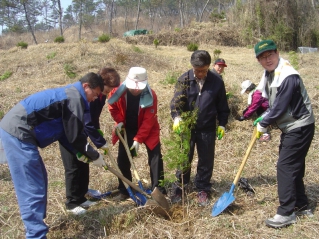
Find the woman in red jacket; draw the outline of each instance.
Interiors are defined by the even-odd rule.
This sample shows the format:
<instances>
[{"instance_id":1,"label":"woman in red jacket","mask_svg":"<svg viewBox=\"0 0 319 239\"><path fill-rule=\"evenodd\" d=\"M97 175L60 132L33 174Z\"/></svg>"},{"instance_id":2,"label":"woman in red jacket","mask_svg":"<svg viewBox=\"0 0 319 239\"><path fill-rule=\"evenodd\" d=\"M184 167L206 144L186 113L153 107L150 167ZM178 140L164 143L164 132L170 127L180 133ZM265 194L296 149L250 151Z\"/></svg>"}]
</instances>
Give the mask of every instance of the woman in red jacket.
<instances>
[{"instance_id":1,"label":"woman in red jacket","mask_svg":"<svg viewBox=\"0 0 319 239\"><path fill-rule=\"evenodd\" d=\"M121 130L123 126L126 131L128 144L131 150L135 150L137 154L140 144L145 143L148 155L148 163L150 167L150 174L152 187L152 191L156 186L164 194L166 194L165 188L159 187L159 181L164 179L163 164L159 134L160 136L160 130L157 115L157 97L155 92L149 87L147 80L147 73L145 69L140 67L132 67L129 71L128 75L123 83L119 87L114 89L110 92L108 101L110 113L115 122L115 128ZM132 180L129 160L123 144L119 142L118 158L117 159L118 165L123 175L130 180ZM120 194L114 200L124 200L129 197L129 196L122 181L119 179L119 188ZM115 144L118 140L114 130L113 134L112 143Z\"/></svg>"},{"instance_id":2,"label":"woman in red jacket","mask_svg":"<svg viewBox=\"0 0 319 239\"><path fill-rule=\"evenodd\" d=\"M241 94L245 94L244 93L248 94L248 104L247 108L243 111L243 115L238 118L239 122L245 120L249 118L256 112L257 116L259 116L268 109L269 106L267 98L262 97L262 93L258 90L256 90L256 85L249 80L244 80L246 81L242 82L241 87L242 89ZM259 141L262 142L266 142L270 140L270 135L269 133L265 133L260 137Z\"/></svg>"}]
</instances>

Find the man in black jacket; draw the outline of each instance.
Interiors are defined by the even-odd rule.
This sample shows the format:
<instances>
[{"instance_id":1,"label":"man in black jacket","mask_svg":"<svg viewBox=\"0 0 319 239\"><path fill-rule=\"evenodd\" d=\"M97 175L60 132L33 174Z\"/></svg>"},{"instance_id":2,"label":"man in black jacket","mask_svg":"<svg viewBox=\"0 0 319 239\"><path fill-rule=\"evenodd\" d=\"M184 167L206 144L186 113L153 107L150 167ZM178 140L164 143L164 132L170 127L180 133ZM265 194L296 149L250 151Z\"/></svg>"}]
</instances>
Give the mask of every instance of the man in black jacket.
<instances>
[{"instance_id":1,"label":"man in black jacket","mask_svg":"<svg viewBox=\"0 0 319 239\"><path fill-rule=\"evenodd\" d=\"M194 128L191 132L190 149L188 157L188 165L191 165L194 153L195 145L196 144L198 155L197 174L195 178L195 183L198 193L198 201L199 205L204 206L208 205L209 201L208 199L212 184L209 182L212 176L214 161L216 130L216 125L218 120L217 136L220 140L224 135L226 125L228 121L228 116L230 112L227 101L224 82L220 78L208 70L211 63L211 56L207 51L199 50L192 54L190 62L193 68L186 72L179 78L175 88L174 98L171 101L171 115L174 121L173 130L178 133L182 118L182 112L198 110L196 124ZM184 184L186 184L190 181L191 169L190 167L182 171L178 170L176 175L180 183L182 175ZM181 187L176 187L172 198L172 202L176 202L181 200Z\"/></svg>"}]
</instances>

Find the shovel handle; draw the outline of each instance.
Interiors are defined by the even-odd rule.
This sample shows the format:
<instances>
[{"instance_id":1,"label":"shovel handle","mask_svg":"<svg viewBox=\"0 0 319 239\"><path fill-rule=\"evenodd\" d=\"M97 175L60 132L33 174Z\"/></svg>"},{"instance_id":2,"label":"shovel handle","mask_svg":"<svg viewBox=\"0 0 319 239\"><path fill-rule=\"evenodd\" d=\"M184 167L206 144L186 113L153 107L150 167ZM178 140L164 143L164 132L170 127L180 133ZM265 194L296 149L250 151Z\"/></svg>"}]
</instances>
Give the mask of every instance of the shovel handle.
<instances>
[{"instance_id":1,"label":"shovel handle","mask_svg":"<svg viewBox=\"0 0 319 239\"><path fill-rule=\"evenodd\" d=\"M118 128L116 128L117 134L120 140L124 146L128 156L130 162L132 167L135 178L140 182L140 179L136 169L135 164L131 155L131 153L129 147L127 143L127 137L125 129L123 128L125 140L122 136Z\"/></svg>"},{"instance_id":2,"label":"shovel handle","mask_svg":"<svg viewBox=\"0 0 319 239\"><path fill-rule=\"evenodd\" d=\"M243 169L249 156L253 146L254 146L255 140L256 142L256 137L257 129L255 126L254 129L251 139L248 149L247 149L244 157L240 167L236 176L233 182L233 185L237 185L238 182Z\"/></svg>"}]
</instances>

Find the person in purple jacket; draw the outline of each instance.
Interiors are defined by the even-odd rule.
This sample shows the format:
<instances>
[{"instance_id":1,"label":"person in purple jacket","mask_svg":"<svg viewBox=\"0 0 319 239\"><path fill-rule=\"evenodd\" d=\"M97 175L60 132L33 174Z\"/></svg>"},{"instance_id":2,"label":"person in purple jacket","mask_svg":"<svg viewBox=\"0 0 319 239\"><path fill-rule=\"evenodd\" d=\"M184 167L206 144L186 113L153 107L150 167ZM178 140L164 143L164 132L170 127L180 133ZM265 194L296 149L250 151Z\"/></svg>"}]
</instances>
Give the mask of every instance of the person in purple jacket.
<instances>
[{"instance_id":1,"label":"person in purple jacket","mask_svg":"<svg viewBox=\"0 0 319 239\"><path fill-rule=\"evenodd\" d=\"M243 111L243 115L237 118L237 120L241 121L245 120L249 118L256 112L257 116L259 116L267 110L269 106L267 98L263 97L261 92L260 91L256 89L256 85L249 80L245 80L241 85L242 91L241 89L241 94L245 94L244 93L248 94L248 104L247 108ZM270 134L267 132L262 135L259 140L261 142L266 142L270 140Z\"/></svg>"},{"instance_id":2,"label":"person in purple jacket","mask_svg":"<svg viewBox=\"0 0 319 239\"><path fill-rule=\"evenodd\" d=\"M86 199L85 194L87 193L89 184L89 164L78 160L78 154L76 155L61 144L59 144L60 150L65 170L66 198L67 198L65 204L67 211L75 215L85 214L87 208L94 205L95 202ZM96 99L90 103L90 112L84 115L85 126L84 130L86 136L88 136L96 147L101 149L108 150L108 145L103 135L103 133L100 129L99 119L104 105L105 105L107 94L114 88L120 85L120 77L118 73L114 68L104 67L97 73L102 77L104 85L104 90Z\"/></svg>"}]
</instances>

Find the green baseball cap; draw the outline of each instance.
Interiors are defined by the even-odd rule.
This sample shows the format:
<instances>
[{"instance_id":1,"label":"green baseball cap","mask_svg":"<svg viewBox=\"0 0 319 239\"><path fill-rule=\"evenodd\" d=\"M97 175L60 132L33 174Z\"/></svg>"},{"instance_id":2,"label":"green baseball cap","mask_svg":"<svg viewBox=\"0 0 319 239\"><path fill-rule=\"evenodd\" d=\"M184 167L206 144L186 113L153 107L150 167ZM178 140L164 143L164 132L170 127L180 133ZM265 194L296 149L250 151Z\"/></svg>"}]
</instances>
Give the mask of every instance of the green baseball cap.
<instances>
[{"instance_id":1,"label":"green baseball cap","mask_svg":"<svg viewBox=\"0 0 319 239\"><path fill-rule=\"evenodd\" d=\"M261 54L266 51L272 50L276 50L277 48L276 43L275 45L274 41L270 40L263 40L259 42L255 45L255 47L254 48L256 56L257 57Z\"/></svg>"}]
</instances>

